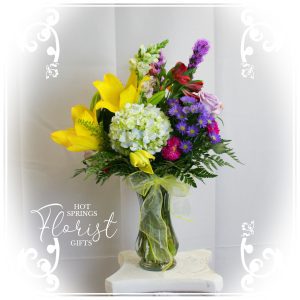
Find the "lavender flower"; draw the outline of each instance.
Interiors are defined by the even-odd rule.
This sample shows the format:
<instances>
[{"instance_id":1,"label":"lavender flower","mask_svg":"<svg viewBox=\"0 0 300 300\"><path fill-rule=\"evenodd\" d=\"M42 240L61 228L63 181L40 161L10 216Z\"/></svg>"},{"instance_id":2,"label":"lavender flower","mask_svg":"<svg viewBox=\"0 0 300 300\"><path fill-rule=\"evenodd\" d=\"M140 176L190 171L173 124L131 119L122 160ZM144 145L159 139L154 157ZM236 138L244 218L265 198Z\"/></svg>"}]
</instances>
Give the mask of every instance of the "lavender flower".
<instances>
[{"instance_id":1,"label":"lavender flower","mask_svg":"<svg viewBox=\"0 0 300 300\"><path fill-rule=\"evenodd\" d=\"M212 125L213 121L215 121L215 119L211 114L207 119L207 125Z\"/></svg>"},{"instance_id":2,"label":"lavender flower","mask_svg":"<svg viewBox=\"0 0 300 300\"><path fill-rule=\"evenodd\" d=\"M210 135L209 136L212 144L215 144L221 142L221 138L220 135L214 132L212 132L208 134Z\"/></svg>"},{"instance_id":3,"label":"lavender flower","mask_svg":"<svg viewBox=\"0 0 300 300\"><path fill-rule=\"evenodd\" d=\"M171 98L167 100L167 104L170 106L172 106L176 104L180 104L179 103L178 99L175 99Z\"/></svg>"},{"instance_id":4,"label":"lavender flower","mask_svg":"<svg viewBox=\"0 0 300 300\"><path fill-rule=\"evenodd\" d=\"M188 104L192 104L196 103L196 99L193 97L188 96L184 96L179 99L184 103Z\"/></svg>"},{"instance_id":5,"label":"lavender flower","mask_svg":"<svg viewBox=\"0 0 300 300\"><path fill-rule=\"evenodd\" d=\"M191 141L181 141L180 146L181 147L179 147L182 152L187 153L191 151L192 149L192 145Z\"/></svg>"},{"instance_id":6,"label":"lavender flower","mask_svg":"<svg viewBox=\"0 0 300 300\"><path fill-rule=\"evenodd\" d=\"M193 137L197 136L199 132L199 128L197 126L193 125L190 126L189 125L186 132L189 137Z\"/></svg>"},{"instance_id":7,"label":"lavender flower","mask_svg":"<svg viewBox=\"0 0 300 300\"><path fill-rule=\"evenodd\" d=\"M174 104L169 110L169 112L168 110L170 116L176 116L177 114L182 112L182 107L178 104Z\"/></svg>"},{"instance_id":8,"label":"lavender flower","mask_svg":"<svg viewBox=\"0 0 300 300\"><path fill-rule=\"evenodd\" d=\"M186 132L188 127L186 122L185 121L181 121L176 125L176 129L182 134L185 134Z\"/></svg>"},{"instance_id":9,"label":"lavender flower","mask_svg":"<svg viewBox=\"0 0 300 300\"><path fill-rule=\"evenodd\" d=\"M189 62L188 69L197 68L197 67L203 60L203 56L207 54L210 47L209 43L208 41L204 39L199 39L201 40L197 40L193 48L193 55L190 57Z\"/></svg>"},{"instance_id":10,"label":"lavender flower","mask_svg":"<svg viewBox=\"0 0 300 300\"><path fill-rule=\"evenodd\" d=\"M207 114L203 114L199 115L199 116L197 120L197 123L200 128L202 128L206 127L207 123Z\"/></svg>"},{"instance_id":11,"label":"lavender flower","mask_svg":"<svg viewBox=\"0 0 300 300\"><path fill-rule=\"evenodd\" d=\"M183 107L182 111L185 115L186 114L190 113L190 107L189 106L184 106L186 107Z\"/></svg>"},{"instance_id":12,"label":"lavender flower","mask_svg":"<svg viewBox=\"0 0 300 300\"><path fill-rule=\"evenodd\" d=\"M196 103L198 104L194 104L190 106L190 112L194 114L195 113L199 113L203 111L203 105L200 103Z\"/></svg>"},{"instance_id":13,"label":"lavender flower","mask_svg":"<svg viewBox=\"0 0 300 300\"><path fill-rule=\"evenodd\" d=\"M187 118L186 114L182 113L184 112L180 112L176 114L176 118L179 120L187 120Z\"/></svg>"}]
</instances>

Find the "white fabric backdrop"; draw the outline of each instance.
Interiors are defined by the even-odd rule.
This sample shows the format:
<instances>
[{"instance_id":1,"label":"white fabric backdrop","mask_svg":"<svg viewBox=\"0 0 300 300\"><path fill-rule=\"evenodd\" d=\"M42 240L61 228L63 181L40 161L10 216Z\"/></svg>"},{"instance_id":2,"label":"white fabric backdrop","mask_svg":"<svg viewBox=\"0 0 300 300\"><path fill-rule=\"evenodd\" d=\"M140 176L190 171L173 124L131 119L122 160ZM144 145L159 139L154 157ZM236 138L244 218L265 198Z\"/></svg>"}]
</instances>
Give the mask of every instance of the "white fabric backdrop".
<instances>
[{"instance_id":1,"label":"white fabric backdrop","mask_svg":"<svg viewBox=\"0 0 300 300\"><path fill-rule=\"evenodd\" d=\"M61 242L61 260L57 271L61 281L61 291L104 292L104 279L117 269L116 256L120 250L133 248L137 232L138 204L134 194L117 178L112 178L102 187L96 185L92 179L85 181L80 178L70 179L74 169L80 167L81 154L68 152L51 141L49 135L52 131L69 127L71 123L70 107L79 103L88 104L94 92L92 82L96 79L102 79L103 74L109 72L116 73L124 82L128 75L128 60L134 54L141 43L148 44L169 38L170 42L164 53L168 59L167 66L170 67L180 60L187 63L195 39L205 37L211 42L212 48L199 69L198 76L205 81L205 90L217 94L225 104L224 115L225 127L221 129L224 137L232 138L237 153L246 166L237 166L236 170L226 169L220 171L218 179L207 181L206 185L200 184L198 189L192 190L187 200L191 208L191 223L173 218L174 226L180 242L180 250L199 248L208 248L214 251L216 259L216 269L225 279L225 291L238 290L243 271L240 260L239 247L242 222L254 219L258 228L255 238L257 246L263 248L267 244L281 246L277 228L291 211L291 130L291 102L286 100L289 94L282 95L278 72L268 71L283 52L267 57L265 53L254 56L254 62L257 66L257 79L250 82L240 76L240 39L244 28L240 21L241 8L112 8L59 8L60 20L56 27L60 42L60 53L59 77L45 81L44 66L50 61L45 52L46 45L41 44L39 50L34 53L17 53L19 60L14 62L18 71L18 76L12 76L11 81L8 126L9 134L9 199L15 199L9 208L12 216L18 215L23 218L11 218L11 224L21 223L27 233L21 247L31 246L28 237L38 235L39 220L29 212L53 201L62 203L66 209L71 209L74 203L92 203L102 219L114 211L118 224L118 235L110 240L102 240L90 248L69 246L71 237L62 237ZM280 232L283 236L289 229L284 227ZM281 68L282 72L289 75L289 69ZM266 69L258 66L269 64ZM280 74L281 85L284 76ZM86 225L94 220L86 220ZM289 86L288 77L285 83Z\"/></svg>"}]
</instances>

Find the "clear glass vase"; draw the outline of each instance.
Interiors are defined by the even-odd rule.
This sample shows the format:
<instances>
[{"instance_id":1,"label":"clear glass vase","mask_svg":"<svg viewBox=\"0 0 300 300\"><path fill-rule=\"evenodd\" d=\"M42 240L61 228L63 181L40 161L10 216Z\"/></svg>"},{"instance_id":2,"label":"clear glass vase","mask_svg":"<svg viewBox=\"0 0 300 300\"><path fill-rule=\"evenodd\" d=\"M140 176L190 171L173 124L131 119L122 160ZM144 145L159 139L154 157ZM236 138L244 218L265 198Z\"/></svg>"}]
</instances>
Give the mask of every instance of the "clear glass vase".
<instances>
[{"instance_id":1,"label":"clear glass vase","mask_svg":"<svg viewBox=\"0 0 300 300\"><path fill-rule=\"evenodd\" d=\"M177 252L179 244L172 226L170 214L170 196L168 192L164 188L160 186L162 197L161 213L161 217L166 226L167 230L167 242L168 250L170 254L171 258L167 259L163 261L157 259L151 247L151 244L146 234L140 230L137 237L136 244L136 251L140 258L140 265L143 269L151 271L160 271L169 269L173 268L176 264L176 262L174 258ZM138 196L140 207L141 207L146 197L137 194Z\"/></svg>"}]
</instances>

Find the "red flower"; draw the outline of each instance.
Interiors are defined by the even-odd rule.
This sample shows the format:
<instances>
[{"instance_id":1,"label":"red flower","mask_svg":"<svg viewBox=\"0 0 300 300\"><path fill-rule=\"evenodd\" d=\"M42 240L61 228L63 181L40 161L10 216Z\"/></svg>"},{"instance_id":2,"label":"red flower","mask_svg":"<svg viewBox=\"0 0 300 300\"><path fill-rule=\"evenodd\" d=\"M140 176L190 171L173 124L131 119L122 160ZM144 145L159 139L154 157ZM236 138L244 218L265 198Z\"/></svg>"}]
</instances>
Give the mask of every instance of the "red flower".
<instances>
[{"instance_id":1,"label":"red flower","mask_svg":"<svg viewBox=\"0 0 300 300\"><path fill-rule=\"evenodd\" d=\"M193 97L198 100L200 99L198 95L194 93L189 91L186 89L182 89L183 94L186 96Z\"/></svg>"},{"instance_id":2,"label":"red flower","mask_svg":"<svg viewBox=\"0 0 300 300\"><path fill-rule=\"evenodd\" d=\"M182 75L187 71L187 67L181 62L178 62L172 70L172 74L175 81L179 82L179 83L184 85L188 83L190 81L190 77L186 75Z\"/></svg>"},{"instance_id":3,"label":"red flower","mask_svg":"<svg viewBox=\"0 0 300 300\"><path fill-rule=\"evenodd\" d=\"M185 87L188 88L189 91L194 92L198 92L202 89L203 85L203 81L199 80L197 81L196 81L186 84Z\"/></svg>"}]
</instances>

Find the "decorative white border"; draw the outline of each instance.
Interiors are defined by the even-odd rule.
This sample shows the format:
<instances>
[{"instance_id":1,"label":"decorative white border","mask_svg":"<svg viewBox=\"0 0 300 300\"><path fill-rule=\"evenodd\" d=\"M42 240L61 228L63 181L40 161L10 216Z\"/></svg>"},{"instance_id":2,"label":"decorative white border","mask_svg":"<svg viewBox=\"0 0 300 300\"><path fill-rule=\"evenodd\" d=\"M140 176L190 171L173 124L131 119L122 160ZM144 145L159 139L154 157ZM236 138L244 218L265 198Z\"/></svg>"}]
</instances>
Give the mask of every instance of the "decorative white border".
<instances>
[{"instance_id":1,"label":"decorative white border","mask_svg":"<svg viewBox=\"0 0 300 300\"><path fill-rule=\"evenodd\" d=\"M55 254L55 260L52 266L50 262L47 258L42 258L38 259L38 251L34 248L22 249L18 256L18 266L20 272L25 271L27 275L33 278L38 279L45 279L48 286L45 290L52 292L57 290L59 286L59 279L54 273L57 267L59 262L60 252L60 248L58 238L54 238L54 244L49 244L46 249L49 254ZM35 265L36 269L34 272L30 266L29 268L29 261L36 261Z\"/></svg>"},{"instance_id":2,"label":"decorative white border","mask_svg":"<svg viewBox=\"0 0 300 300\"><path fill-rule=\"evenodd\" d=\"M70 7L87 7L88 5L84 4L80 1L76 1L70 4L68 1L64 1L58 6L63 7L65 6ZM68 296L79 295L83 296L92 295L94 296L99 295L108 295L105 293L64 293L62 294ZM297 141L297 146L295 146L295 150L300 148L298 146L299 142L295 133L299 131L299 124L295 123L297 126L297 131L294 132L295 144ZM296 169L294 175L295 175L294 182L296 182L296 176L299 172L298 173L299 167L299 163L297 160L297 164L293 165ZM228 7L234 7L239 5L224 2L221 6ZM293 99L296 106L296 100L298 96L296 89L296 84L294 84L294 97ZM6 211L5 205L7 201L7 197L5 195L3 203L3 212L6 217ZM209 7L220 6L213 3L199 5L199 2L197 6L204 6L202 7L209 6ZM220 293L216 294L225 296L230 295L237 295L237 293ZM106 6L103 4L96 3L93 5L89 5L90 7ZM3 101L3 105L5 105L7 98L6 92L3 93L5 101ZM296 202L296 194L298 194L298 189L295 189L294 202ZM294 207L295 209L295 214L299 214L299 210L298 207ZM297 105L295 115L299 115L299 110ZM3 226L4 230L4 233L6 233L6 222ZM7 87L6 86L5 77L4 75L3 86ZM5 163L6 154L6 150L3 156L4 158L4 167ZM132 5L121 5L115 4L115 6L125 6L127 7ZM6 177L5 176L3 181L5 187L6 185L5 181ZM6 175L6 167L4 172L3 170L3 175ZM4 126L3 127L3 133L6 133ZM141 2L134 1L137 5ZM4 116L6 116L5 112L5 108L3 111ZM3 190L3 194L6 195L4 188ZM295 73L294 77L297 78L297 76ZM167 6L173 6L171 5L164 5ZM171 1L175 3L175 0ZM6 119L4 117L4 123ZM4 141L7 135L3 139ZM298 60L298 57L295 58ZM11 17L13 18L13 14ZM297 242L298 240L294 241ZM296 20L298 22L300 21ZM147 5L150 6L152 5Z\"/></svg>"},{"instance_id":3,"label":"decorative white border","mask_svg":"<svg viewBox=\"0 0 300 300\"><path fill-rule=\"evenodd\" d=\"M240 250L241 259L243 267L247 274L243 276L241 280L241 284L242 288L246 291L253 291L252 285L254 284L255 279L264 279L268 277L272 274L276 272L282 263L282 256L281 252L277 249L274 250L270 248L265 248L262 253L262 258L264 259L258 258L253 258L247 266L245 254L251 254L254 252L254 248L252 244L247 244L247 240L250 236L254 235L254 219L249 223L246 222L242 223L242 239L241 243ZM264 260L273 260L273 265L271 269L264 273L262 270L264 267Z\"/></svg>"},{"instance_id":4,"label":"decorative white border","mask_svg":"<svg viewBox=\"0 0 300 300\"><path fill-rule=\"evenodd\" d=\"M21 47L24 51L26 50L30 52L34 52L38 49L38 44L37 40L43 42L45 42L49 40L51 36L54 36L55 46L49 46L46 52L48 56L53 56L53 62L46 65L46 79L49 79L50 77L55 78L59 75L58 69L59 61L58 63L60 52L60 47L58 35L56 31L53 27L58 23L59 19L59 14L57 10L52 8L48 8L50 9L46 9L47 16L45 22L37 22L30 25L26 28L23 34L21 41ZM28 35L31 34L33 29L38 29L35 39L28 39Z\"/></svg>"},{"instance_id":5,"label":"decorative white border","mask_svg":"<svg viewBox=\"0 0 300 300\"><path fill-rule=\"evenodd\" d=\"M255 42L262 42L262 47L264 51L268 52L277 51L280 49L281 45L274 32L271 25L265 22L260 21L256 21L254 15L254 11L250 9L244 9L241 14L241 20L244 25L246 25L246 28L242 34L240 50L241 58L241 73L242 77L247 78L254 79L255 69L254 65L249 63L247 60L247 56L253 56L254 50L252 46L246 46L247 37L251 40ZM271 33L273 37L273 41L267 40L263 30L266 30Z\"/></svg>"}]
</instances>

